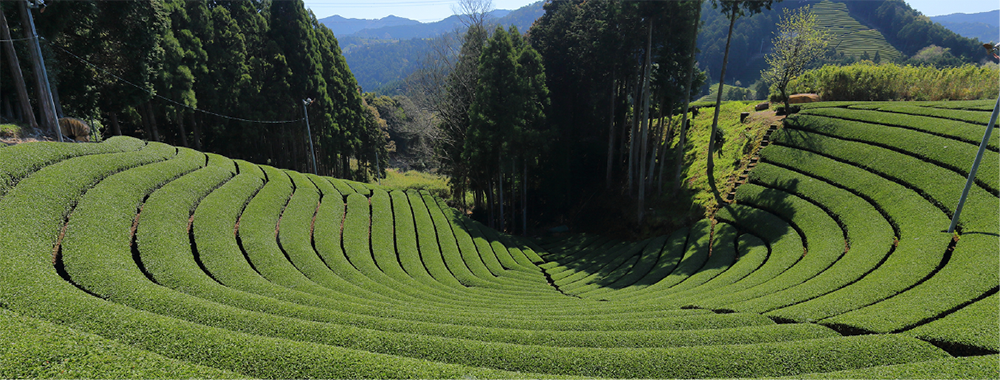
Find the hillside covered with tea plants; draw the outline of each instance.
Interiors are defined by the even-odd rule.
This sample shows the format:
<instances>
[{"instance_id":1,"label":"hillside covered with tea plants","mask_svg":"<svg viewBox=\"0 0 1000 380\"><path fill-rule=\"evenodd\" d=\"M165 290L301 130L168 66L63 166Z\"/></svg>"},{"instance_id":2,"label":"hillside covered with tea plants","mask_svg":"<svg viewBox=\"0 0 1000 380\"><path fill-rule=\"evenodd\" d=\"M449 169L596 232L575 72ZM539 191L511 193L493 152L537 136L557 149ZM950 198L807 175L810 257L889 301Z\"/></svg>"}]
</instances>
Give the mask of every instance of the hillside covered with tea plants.
<instances>
[{"instance_id":1,"label":"hillside covered with tea plants","mask_svg":"<svg viewBox=\"0 0 1000 380\"><path fill-rule=\"evenodd\" d=\"M0 253L5 264L0 285L0 378L42 377L509 378L529 377L702 378L736 377L883 378L988 378L998 374L998 327L998 138L993 134L956 234L945 233L992 107L992 101L899 103L815 103L772 132L751 172L713 219L636 243L580 234L536 240L502 234L470 219L433 196L290 171L124 136L97 143L29 143L0 148Z\"/></svg>"}]
</instances>

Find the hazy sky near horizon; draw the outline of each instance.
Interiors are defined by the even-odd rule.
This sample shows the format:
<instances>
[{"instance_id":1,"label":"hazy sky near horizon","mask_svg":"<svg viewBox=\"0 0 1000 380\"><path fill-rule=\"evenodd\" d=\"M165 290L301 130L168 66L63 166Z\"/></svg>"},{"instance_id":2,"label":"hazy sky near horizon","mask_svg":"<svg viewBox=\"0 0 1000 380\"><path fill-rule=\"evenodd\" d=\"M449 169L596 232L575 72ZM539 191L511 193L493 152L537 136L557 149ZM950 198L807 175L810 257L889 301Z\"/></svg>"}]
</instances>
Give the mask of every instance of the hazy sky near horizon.
<instances>
[{"instance_id":1,"label":"hazy sky near horizon","mask_svg":"<svg viewBox=\"0 0 1000 380\"><path fill-rule=\"evenodd\" d=\"M377 19L392 15L424 22L432 22L441 20L454 14L453 9L458 4L458 0L304 0L306 7L312 10L318 18L322 18L337 15L347 18ZM936 16L957 13L977 13L1000 9L1000 3L996 0L906 0L910 6L928 16ZM494 9L514 10L538 0L493 0Z\"/></svg>"}]
</instances>

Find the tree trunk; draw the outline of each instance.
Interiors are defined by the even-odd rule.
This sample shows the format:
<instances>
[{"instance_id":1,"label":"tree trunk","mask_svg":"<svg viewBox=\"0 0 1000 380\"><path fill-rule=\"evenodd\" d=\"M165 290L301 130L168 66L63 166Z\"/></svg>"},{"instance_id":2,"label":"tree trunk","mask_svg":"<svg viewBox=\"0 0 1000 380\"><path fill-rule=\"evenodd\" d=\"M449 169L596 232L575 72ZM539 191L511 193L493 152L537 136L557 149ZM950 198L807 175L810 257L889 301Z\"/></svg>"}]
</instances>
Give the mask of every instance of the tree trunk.
<instances>
[{"instance_id":1,"label":"tree trunk","mask_svg":"<svg viewBox=\"0 0 1000 380\"><path fill-rule=\"evenodd\" d=\"M177 123L179 130L179 134L181 146L188 147L188 144L185 125L185 119L183 113L179 113L177 117Z\"/></svg>"},{"instance_id":2,"label":"tree trunk","mask_svg":"<svg viewBox=\"0 0 1000 380\"><path fill-rule=\"evenodd\" d=\"M50 86L51 94L56 112L57 118L65 117L59 98L58 86Z\"/></svg>"},{"instance_id":3,"label":"tree trunk","mask_svg":"<svg viewBox=\"0 0 1000 380\"><path fill-rule=\"evenodd\" d=\"M606 188L610 190L612 183L612 175L614 151L614 144L615 140L614 136L616 92L617 81L613 73L611 91L609 95L610 101L609 127L607 160L606 175Z\"/></svg>"},{"instance_id":4,"label":"tree trunk","mask_svg":"<svg viewBox=\"0 0 1000 380\"><path fill-rule=\"evenodd\" d=\"M644 216L644 210L645 190L647 182L645 177L646 171L646 159L648 152L648 138L650 126L649 119L650 97L650 91L649 87L651 71L651 53L652 20L650 17L649 21L646 54L643 89L642 93L643 109L642 119L641 156L639 175L639 185L637 223L641 223Z\"/></svg>"},{"instance_id":5,"label":"tree trunk","mask_svg":"<svg viewBox=\"0 0 1000 380\"><path fill-rule=\"evenodd\" d=\"M664 177L666 173L666 159L670 141L673 141L673 118L672 120L673 113L672 106L673 106L672 102L668 109L667 119L669 124L667 128L670 132L665 131L660 156L660 168L658 178L658 184L657 189L658 195L663 195L663 187ZM661 124L662 122L662 114L661 116Z\"/></svg>"},{"instance_id":6,"label":"tree trunk","mask_svg":"<svg viewBox=\"0 0 1000 380\"><path fill-rule=\"evenodd\" d=\"M122 134L117 114L116 112L109 112L112 127L112 131L114 135L119 136L123 135Z\"/></svg>"},{"instance_id":7,"label":"tree trunk","mask_svg":"<svg viewBox=\"0 0 1000 380\"><path fill-rule=\"evenodd\" d=\"M51 97L48 91L48 85L40 51L31 14L24 1L18 1L22 14L22 21L25 38L33 41L32 46L28 48L35 78L36 90L40 112L40 117L39 124L45 128L49 129L57 141L62 141L62 135L58 123Z\"/></svg>"},{"instance_id":8,"label":"tree trunk","mask_svg":"<svg viewBox=\"0 0 1000 380\"><path fill-rule=\"evenodd\" d=\"M11 119L15 119L20 120L20 118L15 118L12 106L11 106L9 97L3 97L2 100L3 106L3 110L2 114L4 118Z\"/></svg>"},{"instance_id":9,"label":"tree trunk","mask_svg":"<svg viewBox=\"0 0 1000 380\"><path fill-rule=\"evenodd\" d=\"M160 142L160 137L156 120L155 112L151 104L152 100L144 104L145 105L149 118L148 123L150 128L150 132L152 141Z\"/></svg>"},{"instance_id":10,"label":"tree trunk","mask_svg":"<svg viewBox=\"0 0 1000 380\"><path fill-rule=\"evenodd\" d=\"M505 217L504 198L503 183L504 179L501 168L498 175L499 209L499 229L501 232L505 230Z\"/></svg>"},{"instance_id":11,"label":"tree trunk","mask_svg":"<svg viewBox=\"0 0 1000 380\"><path fill-rule=\"evenodd\" d=\"M522 223L523 227L522 232L522 236L527 236L527 195L526 197L527 189L527 161L525 157L523 164L522 193Z\"/></svg>"},{"instance_id":12,"label":"tree trunk","mask_svg":"<svg viewBox=\"0 0 1000 380\"><path fill-rule=\"evenodd\" d=\"M201 130L197 121L197 116L196 112L191 114L191 119L193 134L194 143L195 149L200 151L202 150L201 139Z\"/></svg>"},{"instance_id":13,"label":"tree trunk","mask_svg":"<svg viewBox=\"0 0 1000 380\"><path fill-rule=\"evenodd\" d=\"M684 158L688 120L687 116L690 105L690 99L694 75L696 59L696 47L698 31L702 6L702 1L696 2L697 10L694 19L694 32L692 35L690 48L691 52L688 67L687 85L685 87L683 114L680 127L679 140L677 147L675 177L674 175L675 186L673 192L675 196L682 186L681 175L684 163Z\"/></svg>"},{"instance_id":14,"label":"tree trunk","mask_svg":"<svg viewBox=\"0 0 1000 380\"><path fill-rule=\"evenodd\" d=\"M662 146L664 144L666 131L664 127L664 116L663 111L667 105L661 103L660 113L657 128L654 132L652 142L652 152L650 157L647 175L647 180L650 185L652 184L655 178L657 163L657 157L659 157ZM660 167L664 162L660 159Z\"/></svg>"},{"instance_id":15,"label":"tree trunk","mask_svg":"<svg viewBox=\"0 0 1000 380\"><path fill-rule=\"evenodd\" d=\"M642 92L641 80L643 79L640 70L640 74L636 76L635 95L633 99L633 107L631 127L629 138L628 179L628 194L630 198L634 192L635 170L635 163L637 150L637 138L640 118L639 109L642 103L639 103Z\"/></svg>"},{"instance_id":16,"label":"tree trunk","mask_svg":"<svg viewBox=\"0 0 1000 380\"><path fill-rule=\"evenodd\" d=\"M720 113L721 99L723 95L724 77L728 62L732 32L737 16L735 9L730 16L730 23L722 68L720 75L720 83L719 83L713 122L709 139L709 145L707 161L707 178L712 192L718 204L726 203L722 198L714 177L714 162L713 158L715 147L716 134L718 130L718 121Z\"/></svg>"},{"instance_id":17,"label":"tree trunk","mask_svg":"<svg viewBox=\"0 0 1000 380\"><path fill-rule=\"evenodd\" d=\"M494 209L495 209L494 204L495 198L493 181L490 179L488 187L489 191L487 193L488 212L489 222L488 224L490 228L494 228L496 226L495 221Z\"/></svg>"},{"instance_id":18,"label":"tree trunk","mask_svg":"<svg viewBox=\"0 0 1000 380\"><path fill-rule=\"evenodd\" d=\"M27 123L34 129L38 129L38 124L34 116L27 92L26 87L12 40L7 21L1 9L0 10L0 38L6 41L3 44L11 74L17 91L20 111L24 119L23 121Z\"/></svg>"},{"instance_id":19,"label":"tree trunk","mask_svg":"<svg viewBox=\"0 0 1000 380\"><path fill-rule=\"evenodd\" d=\"M621 165L626 162L628 150L628 141L630 130L629 126L631 122L628 118L628 112L627 108L628 96L632 93L633 85L630 83L628 78L624 80L625 84L619 88L619 97L625 101L625 109L620 112L622 116L619 120L616 116L616 121L621 121L618 125L622 125L618 146L618 161L616 165Z\"/></svg>"}]
</instances>

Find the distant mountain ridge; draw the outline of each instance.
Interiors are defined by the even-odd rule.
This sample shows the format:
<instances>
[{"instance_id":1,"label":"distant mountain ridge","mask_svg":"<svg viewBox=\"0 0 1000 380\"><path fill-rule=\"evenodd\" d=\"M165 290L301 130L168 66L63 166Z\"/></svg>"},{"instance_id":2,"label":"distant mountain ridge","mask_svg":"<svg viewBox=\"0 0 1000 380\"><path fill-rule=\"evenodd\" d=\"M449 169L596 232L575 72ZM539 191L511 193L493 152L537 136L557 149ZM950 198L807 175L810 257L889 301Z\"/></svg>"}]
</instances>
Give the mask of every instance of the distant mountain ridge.
<instances>
[{"instance_id":1,"label":"distant mountain ridge","mask_svg":"<svg viewBox=\"0 0 1000 380\"><path fill-rule=\"evenodd\" d=\"M376 25L387 19L373 20L346 19L338 16L327 17L318 21L334 30L344 56L359 85L366 91L374 91L383 87L396 85L420 66L420 63L431 49L434 40L446 34L464 30L465 26L459 16L453 15L443 20L431 23L421 23L411 20L414 23L401 23L402 17L391 21L400 23L393 25ZM507 27L516 26L522 34L526 32L535 21L544 14L543 0L515 10L494 10L489 15L487 23ZM362 22L368 22L372 27L357 28ZM339 34L335 28L339 28L343 32Z\"/></svg>"},{"instance_id":2,"label":"distant mountain ridge","mask_svg":"<svg viewBox=\"0 0 1000 380\"><path fill-rule=\"evenodd\" d=\"M981 23L1000 26L1000 9L986 12L968 14L966 13L957 13L946 15L930 17L930 20L941 23Z\"/></svg>"},{"instance_id":3,"label":"distant mountain ridge","mask_svg":"<svg viewBox=\"0 0 1000 380\"><path fill-rule=\"evenodd\" d=\"M335 15L318 20L320 23L331 29L337 37L350 35L362 30L407 25L409 26L422 24L418 21L399 17L392 15L379 19L361 19L345 18L338 15Z\"/></svg>"},{"instance_id":4,"label":"distant mountain ridge","mask_svg":"<svg viewBox=\"0 0 1000 380\"><path fill-rule=\"evenodd\" d=\"M337 37L350 37L401 40L416 38L428 38L451 32L463 27L461 16L453 15L439 21L427 23L422 23L418 21L390 15L384 18L371 20L367 19L361 19L345 18L337 15L318 20L332 30ZM490 12L488 18L494 20L500 24L507 24L508 15L514 14L515 18L524 13L523 9L532 7L530 5L517 11L505 10L495 10ZM541 9L540 2L537 9Z\"/></svg>"},{"instance_id":5,"label":"distant mountain ridge","mask_svg":"<svg viewBox=\"0 0 1000 380\"><path fill-rule=\"evenodd\" d=\"M1000 10L970 14L960 13L940 16L930 17L931 20L938 23L952 31L965 37L972 38L977 38L983 42L996 42L1000 41Z\"/></svg>"}]
</instances>

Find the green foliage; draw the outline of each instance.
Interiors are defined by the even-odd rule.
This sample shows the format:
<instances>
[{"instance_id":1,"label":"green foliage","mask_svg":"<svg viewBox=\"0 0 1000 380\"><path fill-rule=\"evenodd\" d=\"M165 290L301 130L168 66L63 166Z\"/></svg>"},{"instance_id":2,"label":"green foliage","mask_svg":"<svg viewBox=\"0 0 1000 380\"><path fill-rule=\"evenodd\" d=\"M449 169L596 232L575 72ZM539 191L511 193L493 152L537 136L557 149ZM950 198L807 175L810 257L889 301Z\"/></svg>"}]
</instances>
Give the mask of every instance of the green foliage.
<instances>
[{"instance_id":1,"label":"green foliage","mask_svg":"<svg viewBox=\"0 0 1000 380\"><path fill-rule=\"evenodd\" d=\"M859 22L857 16L851 14L847 2L820 1L812 7L812 11L815 15L819 28L829 34L829 44L834 53L854 58L871 55L877 56L890 62L896 62L902 58L902 53L890 44L880 30L873 29Z\"/></svg>"},{"instance_id":2,"label":"green foliage","mask_svg":"<svg viewBox=\"0 0 1000 380\"><path fill-rule=\"evenodd\" d=\"M857 61L866 51L871 60L877 53L883 63L904 61L930 45L935 45L947 49L964 64L978 64L984 57L981 44L972 39L962 37L931 21L903 1L857 2L853 1L810 1L775 3L771 12L763 12L735 25L733 33L732 56L742 57L741 64L728 68L726 82L754 83L759 76L760 71L767 68L762 56L770 50L766 42L762 47L761 42L770 40L777 28L778 20L784 9L793 10L806 5L811 6L821 27L833 35L830 41L830 48L820 64L848 65ZM703 26L698 43L700 68L708 71L713 82L718 82L718 62L722 61L729 21L721 12L711 11L710 3L705 1Z\"/></svg>"},{"instance_id":3,"label":"green foliage","mask_svg":"<svg viewBox=\"0 0 1000 380\"><path fill-rule=\"evenodd\" d=\"M996 98L998 89L995 84L1000 78L1000 69L994 64L987 64L982 66L966 65L960 67L939 69L929 66L901 66L894 64L883 64L879 65L869 62L862 62L842 67L828 65L818 69L808 71L796 80L789 83L789 93L819 93L824 100L832 101L841 100L970 100Z\"/></svg>"},{"instance_id":4,"label":"green foliage","mask_svg":"<svg viewBox=\"0 0 1000 380\"><path fill-rule=\"evenodd\" d=\"M750 119L746 124L740 123L740 113L745 112L753 112L756 102L725 102L721 106L718 129L727 141L716 148L715 157L714 179L720 183L737 174L741 169L742 161L750 155L771 124L765 119ZM706 174L707 152L713 118L713 109L705 107L692 121L689 129L685 151L682 181L684 182L684 188L691 192L696 203L708 206L713 200ZM671 145L676 145L679 139L675 138Z\"/></svg>"},{"instance_id":5,"label":"green foliage","mask_svg":"<svg viewBox=\"0 0 1000 380\"><path fill-rule=\"evenodd\" d=\"M987 355L997 349L996 269L995 226L998 197L984 178L972 191L957 238L941 232L961 188L964 166L976 142L965 136L981 126L956 121L934 129L933 120L979 118L987 102L911 103L840 103L811 105L775 134L734 203L690 228L635 243L588 236L531 241L492 230L426 192L387 191L381 187L282 170L161 144L116 137L102 144L28 144L0 149L5 158L0 174L11 180L0 200L0 251L8 270L0 271L0 374L6 376L200 376L369 378L540 377L972 377L995 373L995 355L954 359L944 351ZM931 149L947 142L949 155ZM994 149L988 149L987 165L998 157ZM845 330L873 333L843 337ZM706 308L738 311L717 314Z\"/></svg>"},{"instance_id":6,"label":"green foliage","mask_svg":"<svg viewBox=\"0 0 1000 380\"><path fill-rule=\"evenodd\" d=\"M807 6L792 12L786 10L778 26L779 30L773 39L774 51L764 58L770 67L761 73L762 80L769 83L778 90L780 98L785 104L785 108L789 109L787 89L789 82L801 75L811 63L821 57L828 44L828 33L821 29L818 24L816 15Z\"/></svg>"},{"instance_id":7,"label":"green foliage","mask_svg":"<svg viewBox=\"0 0 1000 380\"><path fill-rule=\"evenodd\" d=\"M929 65L937 68L952 67L957 67L963 64L962 60L952 54L948 48L943 48L935 45L931 45L922 49L903 63L914 66Z\"/></svg>"},{"instance_id":8,"label":"green foliage","mask_svg":"<svg viewBox=\"0 0 1000 380\"><path fill-rule=\"evenodd\" d=\"M759 94L753 89L734 86L723 84L723 101L750 101L762 98L764 94ZM717 97L718 89L718 84L716 84L709 86L710 90L709 94L701 97L691 104L692 107L700 106L709 108L714 107L714 102Z\"/></svg>"},{"instance_id":9,"label":"green foliage","mask_svg":"<svg viewBox=\"0 0 1000 380\"><path fill-rule=\"evenodd\" d=\"M20 126L16 124L0 124L0 137L9 138L18 138L24 135Z\"/></svg>"},{"instance_id":10,"label":"green foliage","mask_svg":"<svg viewBox=\"0 0 1000 380\"><path fill-rule=\"evenodd\" d=\"M243 376L231 372L193 364L143 350L112 340L39 319L26 317L5 309L0 309L0 341L4 342L0 349L0 375L10 378L148 378L173 377L238 378Z\"/></svg>"},{"instance_id":11,"label":"green foliage","mask_svg":"<svg viewBox=\"0 0 1000 380\"><path fill-rule=\"evenodd\" d=\"M360 180L386 166L385 143L377 122L364 106L355 80L332 33L308 12L301 1L265 2L166 1L128 1L117 4L87 1L52 4L36 17L52 78L67 114L93 119L106 127L104 135L122 134L210 151L256 162L305 171L310 165L308 141L313 139L321 172ZM303 118L302 99L316 100L308 109L313 136L306 136L304 122L268 124L235 120L299 120ZM171 101L152 98L153 92ZM351 159L360 164L352 168Z\"/></svg>"},{"instance_id":12,"label":"green foliage","mask_svg":"<svg viewBox=\"0 0 1000 380\"><path fill-rule=\"evenodd\" d=\"M438 197L446 199L450 197L451 193L451 189L448 178L440 175L412 170L404 172L398 171L393 169L389 169L385 178L381 182L382 186L389 189L427 191Z\"/></svg>"}]
</instances>

